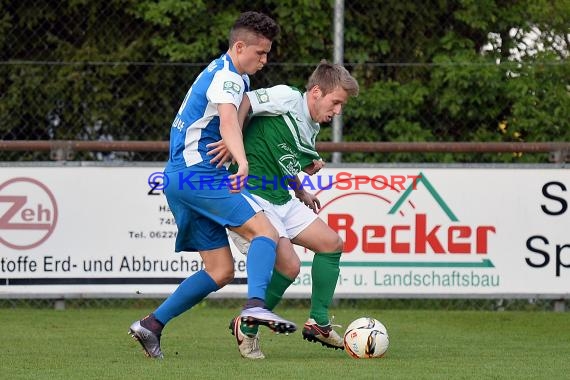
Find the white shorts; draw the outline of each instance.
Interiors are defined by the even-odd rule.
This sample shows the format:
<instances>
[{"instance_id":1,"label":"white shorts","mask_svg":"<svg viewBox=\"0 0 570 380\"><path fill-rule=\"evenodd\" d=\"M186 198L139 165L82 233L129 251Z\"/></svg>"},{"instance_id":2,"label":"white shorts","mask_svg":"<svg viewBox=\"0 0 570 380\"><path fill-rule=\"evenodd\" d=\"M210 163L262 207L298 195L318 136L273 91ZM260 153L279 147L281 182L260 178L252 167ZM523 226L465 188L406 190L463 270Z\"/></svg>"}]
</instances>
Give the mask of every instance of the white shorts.
<instances>
[{"instance_id":1,"label":"white shorts","mask_svg":"<svg viewBox=\"0 0 570 380\"><path fill-rule=\"evenodd\" d=\"M311 224L314 220L318 219L318 215L296 198L292 199L283 205L275 205L256 195L252 194L253 198L262 208L265 214L278 232L279 237L284 237L290 239L294 238ZM250 243L238 234L228 230L229 235L240 252L246 255Z\"/></svg>"}]
</instances>

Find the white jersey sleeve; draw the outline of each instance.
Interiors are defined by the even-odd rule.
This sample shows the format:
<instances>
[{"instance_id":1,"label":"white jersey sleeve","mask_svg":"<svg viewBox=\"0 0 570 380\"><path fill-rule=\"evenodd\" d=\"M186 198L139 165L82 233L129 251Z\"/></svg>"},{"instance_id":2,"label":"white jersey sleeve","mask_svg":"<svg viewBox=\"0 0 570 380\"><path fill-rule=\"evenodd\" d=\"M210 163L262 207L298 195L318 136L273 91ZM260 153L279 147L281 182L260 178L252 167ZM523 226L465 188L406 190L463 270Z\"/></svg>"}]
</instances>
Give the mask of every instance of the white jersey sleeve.
<instances>
[{"instance_id":1,"label":"white jersey sleeve","mask_svg":"<svg viewBox=\"0 0 570 380\"><path fill-rule=\"evenodd\" d=\"M238 108L242 99L244 91L243 78L237 74L226 70L220 70L215 74L211 84L208 89L206 95L210 103L219 104L225 104L229 103L233 104Z\"/></svg>"},{"instance_id":2,"label":"white jersey sleeve","mask_svg":"<svg viewBox=\"0 0 570 380\"><path fill-rule=\"evenodd\" d=\"M248 92L246 94L250 100L252 112L251 116L256 115L264 116L277 115L282 115L296 108L302 102L303 98L302 93L295 88L284 85L278 85L273 87L260 89Z\"/></svg>"}]
</instances>

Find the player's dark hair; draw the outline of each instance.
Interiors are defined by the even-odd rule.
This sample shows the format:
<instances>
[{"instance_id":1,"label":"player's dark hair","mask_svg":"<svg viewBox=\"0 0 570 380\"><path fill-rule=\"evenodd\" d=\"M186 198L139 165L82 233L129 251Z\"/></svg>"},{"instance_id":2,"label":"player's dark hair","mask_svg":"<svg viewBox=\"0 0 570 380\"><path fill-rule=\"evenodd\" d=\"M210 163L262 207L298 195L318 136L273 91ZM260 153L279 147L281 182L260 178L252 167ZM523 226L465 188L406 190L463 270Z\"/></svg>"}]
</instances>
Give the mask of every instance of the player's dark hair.
<instances>
[{"instance_id":1,"label":"player's dark hair","mask_svg":"<svg viewBox=\"0 0 570 380\"><path fill-rule=\"evenodd\" d=\"M334 90L338 87L340 87L346 91L350 96L357 96L359 92L359 86L356 80L342 65L330 63L325 60L322 60L309 78L305 89L308 91L315 86L319 86L324 95L326 95Z\"/></svg>"},{"instance_id":2,"label":"player's dark hair","mask_svg":"<svg viewBox=\"0 0 570 380\"><path fill-rule=\"evenodd\" d=\"M277 23L270 17L262 13L253 11L249 11L240 14L239 18L235 22L231 29L229 37L229 45L230 47L237 41L243 38L242 33L245 32L253 33L259 36L261 36L271 41L279 34L280 29Z\"/></svg>"}]
</instances>

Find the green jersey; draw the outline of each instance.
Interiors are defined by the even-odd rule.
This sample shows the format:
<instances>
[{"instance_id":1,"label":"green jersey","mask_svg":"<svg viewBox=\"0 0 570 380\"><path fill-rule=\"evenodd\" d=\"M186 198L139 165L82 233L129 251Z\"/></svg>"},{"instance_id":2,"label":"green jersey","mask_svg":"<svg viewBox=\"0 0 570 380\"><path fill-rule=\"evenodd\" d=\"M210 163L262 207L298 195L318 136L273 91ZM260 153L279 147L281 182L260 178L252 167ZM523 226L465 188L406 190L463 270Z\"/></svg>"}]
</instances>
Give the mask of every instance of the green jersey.
<instances>
[{"instance_id":1,"label":"green jersey","mask_svg":"<svg viewBox=\"0 0 570 380\"><path fill-rule=\"evenodd\" d=\"M252 112L250 121L244 131L244 144L249 164L249 171L248 188L250 192L276 205L282 205L292 199L291 195L288 189L288 178L293 178L306 166L312 164L313 160L321 160L315 146L316 137L320 129L319 124L312 121L307 105L306 94L302 94L298 89L283 85L279 85L274 87L261 89L246 93L251 103Z\"/></svg>"}]
</instances>

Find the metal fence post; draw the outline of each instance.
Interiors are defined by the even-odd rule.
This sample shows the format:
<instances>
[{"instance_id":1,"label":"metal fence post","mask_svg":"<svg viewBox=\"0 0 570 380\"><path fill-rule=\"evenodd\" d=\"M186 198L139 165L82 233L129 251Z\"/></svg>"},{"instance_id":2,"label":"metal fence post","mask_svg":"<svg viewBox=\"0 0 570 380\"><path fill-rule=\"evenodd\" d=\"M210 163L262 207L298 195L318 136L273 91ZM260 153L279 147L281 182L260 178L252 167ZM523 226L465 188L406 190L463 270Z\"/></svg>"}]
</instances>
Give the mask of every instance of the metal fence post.
<instances>
[{"instance_id":1,"label":"metal fence post","mask_svg":"<svg viewBox=\"0 0 570 380\"><path fill-rule=\"evenodd\" d=\"M343 64L344 58L344 0L335 0L334 7L334 43L333 62L339 64ZM338 115L333 119L332 126L332 142L341 142L342 140L343 128L342 115ZM333 152L332 157L332 163L340 163L342 160L342 152Z\"/></svg>"}]
</instances>

